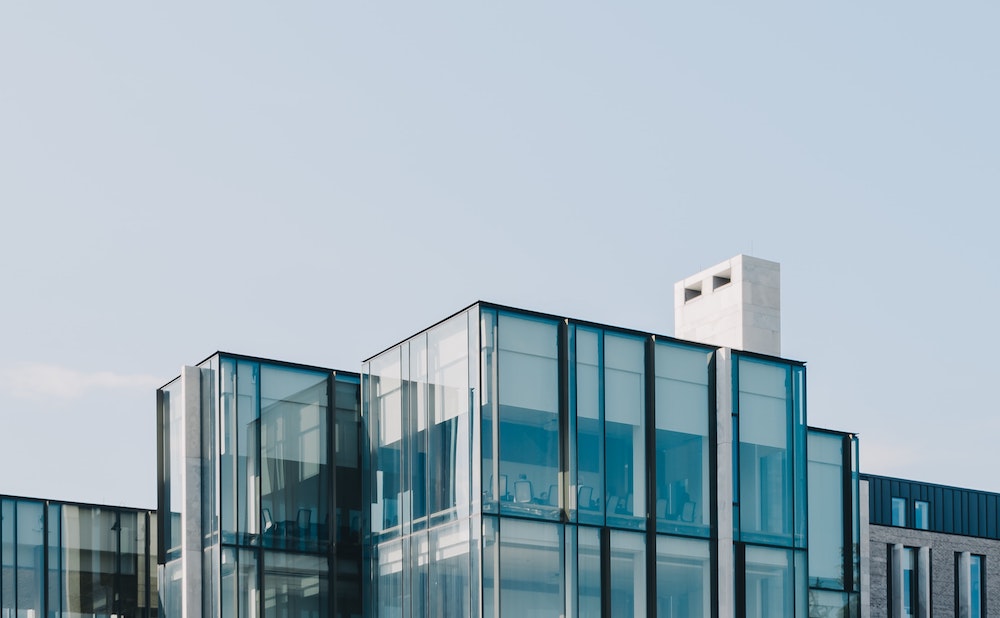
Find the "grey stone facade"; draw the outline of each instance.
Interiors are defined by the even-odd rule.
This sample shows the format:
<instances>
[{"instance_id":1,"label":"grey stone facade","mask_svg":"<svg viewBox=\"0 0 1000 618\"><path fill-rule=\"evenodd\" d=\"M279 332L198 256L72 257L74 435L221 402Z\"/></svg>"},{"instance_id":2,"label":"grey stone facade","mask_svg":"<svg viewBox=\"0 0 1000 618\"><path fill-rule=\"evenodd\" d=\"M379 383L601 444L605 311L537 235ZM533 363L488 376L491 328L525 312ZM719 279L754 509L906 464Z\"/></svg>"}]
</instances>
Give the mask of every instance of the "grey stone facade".
<instances>
[{"instance_id":1,"label":"grey stone facade","mask_svg":"<svg viewBox=\"0 0 1000 618\"><path fill-rule=\"evenodd\" d=\"M939 618L962 615L957 611L956 594L956 555L965 552L986 556L985 579L986 596L985 615L1000 616L1000 541L989 539L946 534L891 526L869 525L869 564L868 564L871 618L889 618L889 560L893 545L929 549L930 569L930 613L920 612L916 615ZM918 573L918 580L925 579Z\"/></svg>"}]
</instances>

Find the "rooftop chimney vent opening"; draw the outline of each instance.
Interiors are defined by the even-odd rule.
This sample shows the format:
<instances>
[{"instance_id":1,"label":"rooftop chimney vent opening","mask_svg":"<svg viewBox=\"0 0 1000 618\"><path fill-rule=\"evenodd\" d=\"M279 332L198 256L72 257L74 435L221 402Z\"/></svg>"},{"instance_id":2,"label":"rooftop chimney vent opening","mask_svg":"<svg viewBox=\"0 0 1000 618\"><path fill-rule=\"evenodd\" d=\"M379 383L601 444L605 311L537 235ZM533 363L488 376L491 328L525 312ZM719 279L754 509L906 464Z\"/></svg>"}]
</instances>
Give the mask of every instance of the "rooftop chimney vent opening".
<instances>
[{"instance_id":1,"label":"rooftop chimney vent opening","mask_svg":"<svg viewBox=\"0 0 1000 618\"><path fill-rule=\"evenodd\" d=\"M713 290L715 290L731 283L731 271L732 270L728 269L713 276L712 280L713 282Z\"/></svg>"},{"instance_id":2,"label":"rooftop chimney vent opening","mask_svg":"<svg viewBox=\"0 0 1000 618\"><path fill-rule=\"evenodd\" d=\"M685 303L699 297L702 293L701 289L701 285L702 284L698 283L691 286L685 288Z\"/></svg>"}]
</instances>

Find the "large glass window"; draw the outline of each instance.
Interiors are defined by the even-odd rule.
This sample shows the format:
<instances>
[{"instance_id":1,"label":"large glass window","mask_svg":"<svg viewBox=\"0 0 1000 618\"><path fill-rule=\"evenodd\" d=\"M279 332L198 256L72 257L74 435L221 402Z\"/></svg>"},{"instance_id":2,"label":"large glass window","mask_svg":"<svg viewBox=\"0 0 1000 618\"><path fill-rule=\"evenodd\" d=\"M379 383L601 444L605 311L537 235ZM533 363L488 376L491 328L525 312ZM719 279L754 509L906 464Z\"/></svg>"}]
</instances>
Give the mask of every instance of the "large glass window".
<instances>
[{"instance_id":1,"label":"large glass window","mask_svg":"<svg viewBox=\"0 0 1000 618\"><path fill-rule=\"evenodd\" d=\"M422 606L415 605L416 615L424 615L445 618L461 618L470 615L471 590L469 520L465 519L448 525L432 529L428 533L429 543L428 580L428 604L426 613L421 612Z\"/></svg>"},{"instance_id":2,"label":"large glass window","mask_svg":"<svg viewBox=\"0 0 1000 618\"><path fill-rule=\"evenodd\" d=\"M581 526L577 528L577 601L579 618L601 618L602 593L601 580L601 556L600 529Z\"/></svg>"},{"instance_id":3,"label":"large glass window","mask_svg":"<svg viewBox=\"0 0 1000 618\"><path fill-rule=\"evenodd\" d=\"M328 374L263 364L260 368L261 496L261 530L264 546L311 551L318 551L329 541L328 518L329 493L331 485L327 440L329 410L328 393Z\"/></svg>"},{"instance_id":4,"label":"large glass window","mask_svg":"<svg viewBox=\"0 0 1000 618\"><path fill-rule=\"evenodd\" d=\"M809 551L809 566L810 586L841 590L845 589L844 511L843 436L814 432L809 433L808 441Z\"/></svg>"},{"instance_id":5,"label":"large glass window","mask_svg":"<svg viewBox=\"0 0 1000 618\"><path fill-rule=\"evenodd\" d=\"M565 594L564 589L562 526L552 523L534 522L515 519L502 519L500 525L500 610L502 618L548 618L565 614L564 605Z\"/></svg>"},{"instance_id":6,"label":"large glass window","mask_svg":"<svg viewBox=\"0 0 1000 618\"><path fill-rule=\"evenodd\" d=\"M604 398L600 371L603 340L601 332L578 327L575 331L575 418L576 440L575 444L576 466L577 517L581 523L604 524L603 506L604 502Z\"/></svg>"},{"instance_id":7,"label":"large glass window","mask_svg":"<svg viewBox=\"0 0 1000 618\"><path fill-rule=\"evenodd\" d=\"M237 364L236 397L237 401L235 434L236 438L236 480L237 534L240 543L247 544L254 542L260 530L259 486L260 470L259 452L260 428L260 371L258 363L240 360ZM267 526L269 522L263 520L263 525Z\"/></svg>"},{"instance_id":8,"label":"large glass window","mask_svg":"<svg viewBox=\"0 0 1000 618\"><path fill-rule=\"evenodd\" d=\"M709 377L708 370L710 355L703 350L658 341L655 348L656 386L656 409L655 416L656 438L656 501L654 511L658 530L707 536L710 531L711 514L710 501L710 452L709 429L712 418L709 405Z\"/></svg>"},{"instance_id":9,"label":"large glass window","mask_svg":"<svg viewBox=\"0 0 1000 618\"><path fill-rule=\"evenodd\" d=\"M604 342L606 492L607 496L606 513L608 525L638 528L644 528L646 511L645 496L645 366L644 339L605 333Z\"/></svg>"},{"instance_id":10,"label":"large glass window","mask_svg":"<svg viewBox=\"0 0 1000 618\"><path fill-rule=\"evenodd\" d=\"M645 554L646 548L645 535L638 533L612 529L610 540L610 575L612 616L617 617L626 617L643 616L646 612L646 565Z\"/></svg>"},{"instance_id":11,"label":"large glass window","mask_svg":"<svg viewBox=\"0 0 1000 618\"><path fill-rule=\"evenodd\" d=\"M923 530L928 530L930 521L930 511L928 502L919 500L914 502L914 524L915 528Z\"/></svg>"},{"instance_id":12,"label":"large glass window","mask_svg":"<svg viewBox=\"0 0 1000 618\"><path fill-rule=\"evenodd\" d=\"M785 545L798 544L798 535L804 527L797 519L805 514L804 505L800 507L799 502L805 500L805 474L795 474L796 465L804 452L804 445L797 439L800 431L804 431L804 413L793 413L798 407L792 405L791 367L745 357L738 359L739 398L738 402L739 465L739 526L741 538Z\"/></svg>"},{"instance_id":13,"label":"large glass window","mask_svg":"<svg viewBox=\"0 0 1000 618\"><path fill-rule=\"evenodd\" d=\"M970 555L970 570L969 574L970 590L970 595L969 618L982 618L985 614L984 608L985 604L985 586L983 585L985 580L985 556L979 555Z\"/></svg>"},{"instance_id":14,"label":"large glass window","mask_svg":"<svg viewBox=\"0 0 1000 618\"><path fill-rule=\"evenodd\" d=\"M558 342L557 323L500 313L498 321L499 445L500 463L498 484L502 512L554 519L558 518L560 511L559 488Z\"/></svg>"},{"instance_id":15,"label":"large glass window","mask_svg":"<svg viewBox=\"0 0 1000 618\"><path fill-rule=\"evenodd\" d=\"M776 616L795 617L805 617L807 612L807 597L805 583L805 568L803 552L751 546L745 546L745 567L744 580L747 618L768 618Z\"/></svg>"},{"instance_id":16,"label":"large glass window","mask_svg":"<svg viewBox=\"0 0 1000 618\"><path fill-rule=\"evenodd\" d=\"M428 455L427 478L429 482L429 511L438 521L468 515L471 496L470 410L468 316L463 313L429 331L428 336L426 373L428 378L426 421L428 428ZM411 365L411 380L414 371Z\"/></svg>"},{"instance_id":17,"label":"large glass window","mask_svg":"<svg viewBox=\"0 0 1000 618\"><path fill-rule=\"evenodd\" d=\"M658 535L656 549L657 554L656 573L657 616L664 618L685 618L710 617L712 608L711 595L711 566L709 541L688 539Z\"/></svg>"},{"instance_id":18,"label":"large glass window","mask_svg":"<svg viewBox=\"0 0 1000 618\"><path fill-rule=\"evenodd\" d=\"M375 451L374 501L372 505L372 531L376 533L398 527L400 523L402 440L402 392L400 351L397 347L370 361L371 391L371 406L369 418L374 434L371 438Z\"/></svg>"},{"instance_id":19,"label":"large glass window","mask_svg":"<svg viewBox=\"0 0 1000 618\"><path fill-rule=\"evenodd\" d=\"M376 615L380 618L400 618L403 614L403 572L404 560L402 540L395 540L380 545L377 549L377 580L376 584L378 602L376 606Z\"/></svg>"},{"instance_id":20,"label":"large glass window","mask_svg":"<svg viewBox=\"0 0 1000 618\"><path fill-rule=\"evenodd\" d=\"M274 551L265 551L263 555L264 570L263 585L264 618L312 618L329 615L329 600L326 557Z\"/></svg>"}]
</instances>

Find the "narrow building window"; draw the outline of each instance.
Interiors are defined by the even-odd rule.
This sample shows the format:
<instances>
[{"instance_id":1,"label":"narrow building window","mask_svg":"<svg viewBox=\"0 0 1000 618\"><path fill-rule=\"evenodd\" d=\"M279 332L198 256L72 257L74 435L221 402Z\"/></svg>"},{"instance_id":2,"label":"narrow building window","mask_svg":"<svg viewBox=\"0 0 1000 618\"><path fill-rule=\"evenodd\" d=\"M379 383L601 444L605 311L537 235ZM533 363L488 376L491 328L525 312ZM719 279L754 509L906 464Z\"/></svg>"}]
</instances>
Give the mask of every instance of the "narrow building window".
<instances>
[{"instance_id":1,"label":"narrow building window","mask_svg":"<svg viewBox=\"0 0 1000 618\"><path fill-rule=\"evenodd\" d=\"M915 501L914 506L914 524L915 528L923 530L928 530L930 516L929 503L925 501Z\"/></svg>"},{"instance_id":2,"label":"narrow building window","mask_svg":"<svg viewBox=\"0 0 1000 618\"><path fill-rule=\"evenodd\" d=\"M893 526L898 526L905 527L907 524L906 520L907 502L906 498L901 498L893 497L891 504L891 522Z\"/></svg>"}]
</instances>

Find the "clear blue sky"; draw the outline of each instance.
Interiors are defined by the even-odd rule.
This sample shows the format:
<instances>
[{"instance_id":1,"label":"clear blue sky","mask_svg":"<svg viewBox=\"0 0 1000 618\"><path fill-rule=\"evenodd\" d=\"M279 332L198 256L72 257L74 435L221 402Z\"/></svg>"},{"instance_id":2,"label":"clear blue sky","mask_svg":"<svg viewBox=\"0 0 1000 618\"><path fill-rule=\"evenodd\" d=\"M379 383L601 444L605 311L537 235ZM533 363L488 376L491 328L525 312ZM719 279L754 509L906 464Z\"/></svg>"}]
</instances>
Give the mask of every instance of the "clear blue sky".
<instances>
[{"instance_id":1,"label":"clear blue sky","mask_svg":"<svg viewBox=\"0 0 1000 618\"><path fill-rule=\"evenodd\" d=\"M354 370L368 356L479 298L671 335L673 282L740 252L783 263L783 355L808 362L810 423L860 433L865 471L1000 491L995 350L1000 347L997 229L1000 189L1000 5L995 2L680 3L648 2L379 3L359 2L234 3L8 2L0 10L0 492L153 507L155 503L154 389L217 349Z\"/></svg>"}]
</instances>

